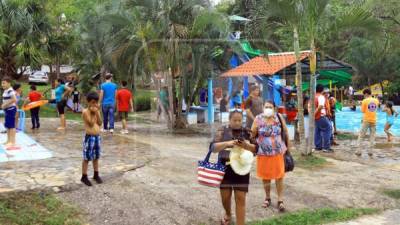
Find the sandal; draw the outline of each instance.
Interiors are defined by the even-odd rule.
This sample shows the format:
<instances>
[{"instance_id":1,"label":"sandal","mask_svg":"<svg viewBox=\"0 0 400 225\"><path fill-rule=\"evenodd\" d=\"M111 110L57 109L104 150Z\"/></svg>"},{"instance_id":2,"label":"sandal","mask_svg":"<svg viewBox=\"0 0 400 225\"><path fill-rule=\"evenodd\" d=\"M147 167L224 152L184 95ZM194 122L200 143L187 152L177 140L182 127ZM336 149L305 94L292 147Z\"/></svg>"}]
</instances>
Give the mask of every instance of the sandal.
<instances>
[{"instance_id":1,"label":"sandal","mask_svg":"<svg viewBox=\"0 0 400 225\"><path fill-rule=\"evenodd\" d=\"M271 199L270 198L266 198L262 206L263 208L267 208L271 206Z\"/></svg>"},{"instance_id":2,"label":"sandal","mask_svg":"<svg viewBox=\"0 0 400 225\"><path fill-rule=\"evenodd\" d=\"M231 222L230 218L225 215L222 219L221 221L221 225L230 225L231 223L229 222Z\"/></svg>"},{"instance_id":3,"label":"sandal","mask_svg":"<svg viewBox=\"0 0 400 225\"><path fill-rule=\"evenodd\" d=\"M286 209L285 208L283 201L278 201L278 206L279 212L285 212Z\"/></svg>"}]
</instances>

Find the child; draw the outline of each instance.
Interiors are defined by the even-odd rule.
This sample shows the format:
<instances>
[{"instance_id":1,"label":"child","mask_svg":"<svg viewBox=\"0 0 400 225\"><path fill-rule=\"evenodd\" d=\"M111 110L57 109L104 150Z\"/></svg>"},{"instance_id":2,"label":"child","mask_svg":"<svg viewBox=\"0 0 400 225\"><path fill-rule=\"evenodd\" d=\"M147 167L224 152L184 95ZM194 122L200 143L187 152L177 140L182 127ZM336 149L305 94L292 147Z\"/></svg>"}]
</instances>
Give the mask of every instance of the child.
<instances>
[{"instance_id":1,"label":"child","mask_svg":"<svg viewBox=\"0 0 400 225\"><path fill-rule=\"evenodd\" d=\"M99 168L98 161L100 157L101 151L101 146L100 127L102 124L101 116L100 116L99 95L95 92L90 92L87 97L88 108L83 110L82 116L84 123L86 135L85 134L83 145L83 154L82 171L82 175L81 182L88 186L93 186L89 180L87 175L88 165L89 161L93 161L94 175L93 179L99 184L103 182L99 175Z\"/></svg>"},{"instance_id":2,"label":"child","mask_svg":"<svg viewBox=\"0 0 400 225\"><path fill-rule=\"evenodd\" d=\"M15 121L15 126L17 131L21 130L20 129L18 126L19 124L19 115L18 111L20 102L22 97L22 91L21 84L17 83L15 83L12 87L15 93L17 102L16 103L17 111Z\"/></svg>"},{"instance_id":3,"label":"child","mask_svg":"<svg viewBox=\"0 0 400 225\"><path fill-rule=\"evenodd\" d=\"M121 89L117 91L116 99L117 103L117 109L119 113L119 116L122 121L122 127L121 134L128 134L127 124L128 114L129 111L133 112L134 111L133 104L133 99L131 91L127 89L127 81L122 81L121 83L122 87Z\"/></svg>"},{"instance_id":4,"label":"child","mask_svg":"<svg viewBox=\"0 0 400 225\"><path fill-rule=\"evenodd\" d=\"M385 133L386 133L388 138L388 142L391 142L392 140L393 135L390 131L391 126L394 124L395 116L396 118L399 114L393 108L393 103L389 101L385 104L385 109L382 111L386 112L386 123L384 129Z\"/></svg>"},{"instance_id":5,"label":"child","mask_svg":"<svg viewBox=\"0 0 400 225\"><path fill-rule=\"evenodd\" d=\"M11 86L11 79L9 78L3 78L2 83L2 87L4 91L3 94L3 98L2 109L4 110L5 116L5 122L4 126L6 127L7 131L7 141L5 145L7 149L15 148L16 141L15 140L16 133L15 124L17 110L16 106L17 100L15 92Z\"/></svg>"},{"instance_id":6,"label":"child","mask_svg":"<svg viewBox=\"0 0 400 225\"><path fill-rule=\"evenodd\" d=\"M30 88L31 91L29 92L28 96L25 100L24 105L28 103L29 102L33 102L38 101L42 99L42 94L39 92L35 90L37 90L36 85L31 85ZM39 115L40 110L40 106L35 108L30 109L32 125L32 128L30 129L38 129L40 128Z\"/></svg>"},{"instance_id":7,"label":"child","mask_svg":"<svg viewBox=\"0 0 400 225\"><path fill-rule=\"evenodd\" d=\"M74 112L78 112L79 110L80 97L80 93L77 87L74 87L74 90L72 96L73 94L73 110Z\"/></svg>"}]
</instances>

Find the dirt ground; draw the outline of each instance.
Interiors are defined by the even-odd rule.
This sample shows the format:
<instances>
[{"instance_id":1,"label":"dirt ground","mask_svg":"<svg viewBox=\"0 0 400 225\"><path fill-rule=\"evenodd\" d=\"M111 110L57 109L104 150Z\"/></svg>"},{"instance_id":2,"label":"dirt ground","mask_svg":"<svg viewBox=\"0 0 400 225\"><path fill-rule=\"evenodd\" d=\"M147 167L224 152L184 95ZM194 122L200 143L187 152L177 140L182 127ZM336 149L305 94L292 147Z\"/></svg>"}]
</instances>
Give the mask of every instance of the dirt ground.
<instances>
[{"instance_id":1,"label":"dirt ground","mask_svg":"<svg viewBox=\"0 0 400 225\"><path fill-rule=\"evenodd\" d=\"M76 189L58 194L59 197L81 208L90 224L96 225L109 224L121 225L126 224L178 224L182 225L191 224L218 224L223 215L223 210L221 204L218 190L198 185L196 179L196 171L197 161L205 156L211 135L191 134L174 134L163 132L164 128L159 124L149 124L145 125L133 124L130 129L135 131L125 136L117 134L110 138L126 139L142 146L149 146L146 153L149 157L145 166L116 176L106 177L104 184L91 187L82 186ZM334 207L363 207L378 208L384 210L392 210L400 207L400 203L382 194L383 189L398 189L400 185L400 162L398 155L400 148L395 147L386 154L382 149L374 149L378 156L372 159L354 157L350 141L343 141L333 155L326 155L330 165L323 168L308 170L297 167L294 172L287 174L285 181L285 203L289 212L307 208ZM264 197L261 182L257 179L253 168L249 193L247 200L247 220L252 221L278 215L276 207L276 197L274 188L272 198L274 207L266 210L261 207ZM399 220L395 217L392 222Z\"/></svg>"}]
</instances>

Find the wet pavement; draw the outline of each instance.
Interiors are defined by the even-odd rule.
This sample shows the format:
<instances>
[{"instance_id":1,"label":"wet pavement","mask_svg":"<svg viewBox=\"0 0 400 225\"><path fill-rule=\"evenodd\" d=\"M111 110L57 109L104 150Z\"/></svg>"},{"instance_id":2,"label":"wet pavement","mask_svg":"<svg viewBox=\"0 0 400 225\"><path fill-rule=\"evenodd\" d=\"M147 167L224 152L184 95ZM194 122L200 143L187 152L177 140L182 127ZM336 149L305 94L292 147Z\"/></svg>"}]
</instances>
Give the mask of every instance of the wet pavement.
<instances>
[{"instance_id":1,"label":"wet pavement","mask_svg":"<svg viewBox=\"0 0 400 225\"><path fill-rule=\"evenodd\" d=\"M131 133L127 136L116 133L103 135L103 155L100 167L106 183L89 188L80 184L82 125L77 122L68 122L69 129L63 134L55 131L58 120L43 120L41 131L30 134L42 145L53 151L55 157L45 160L17 162L0 164L0 192L8 191L53 188L62 192L57 195L62 199L82 209L89 223L94 225L111 224L183 224L217 224L223 213L218 190L198 185L196 181L196 162L204 158L212 134L219 125L216 124L212 127L202 124L177 132L170 132L163 123L155 123L154 114L141 114L140 118L133 117L129 124ZM322 168L309 170L296 167L294 172L287 174L285 178L285 203L289 213L306 208L337 207L367 207L390 211L400 207L400 202L386 196L382 192L386 189L398 189L400 185L400 169L399 150L396 143L391 146L384 145L384 139L378 139L377 147L372 151L376 154L371 158L365 155L361 157L354 156L353 140L341 141L334 154L321 154L328 159L329 164ZM247 199L247 220L252 221L280 215L276 208L276 195L273 187L272 197L274 206L266 210L261 207L264 196L261 182L255 176L255 167L251 173L250 189Z\"/></svg>"},{"instance_id":2,"label":"wet pavement","mask_svg":"<svg viewBox=\"0 0 400 225\"><path fill-rule=\"evenodd\" d=\"M66 188L80 184L82 153L83 128L81 123L75 122L68 122L68 129L64 132L60 132L56 131L58 120L54 119L42 119L42 128L38 131L26 131L29 135L46 148L53 152L53 157L48 159L41 160L10 162L0 163L0 192L17 191L52 188L55 190ZM153 148L149 145L136 140L134 136L130 139L123 138L115 135L106 134L102 136L102 157L100 162L101 174L107 176L111 176L116 173L127 171L143 166L153 158L158 156L157 149ZM89 166L89 175L92 174L92 170Z\"/></svg>"}]
</instances>

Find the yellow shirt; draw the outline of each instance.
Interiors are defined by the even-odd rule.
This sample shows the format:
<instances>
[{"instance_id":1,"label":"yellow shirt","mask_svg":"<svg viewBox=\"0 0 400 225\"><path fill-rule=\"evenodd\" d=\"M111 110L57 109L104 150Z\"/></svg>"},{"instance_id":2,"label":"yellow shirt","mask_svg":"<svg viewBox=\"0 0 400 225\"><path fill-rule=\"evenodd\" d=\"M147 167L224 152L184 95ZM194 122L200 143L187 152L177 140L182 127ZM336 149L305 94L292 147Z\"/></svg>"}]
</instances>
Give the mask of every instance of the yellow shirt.
<instances>
[{"instance_id":1,"label":"yellow shirt","mask_svg":"<svg viewBox=\"0 0 400 225\"><path fill-rule=\"evenodd\" d=\"M376 98L375 98L370 97L363 100L361 106L361 110L364 114L363 119L364 122L376 123L377 118L376 113L378 108L379 102Z\"/></svg>"}]
</instances>

